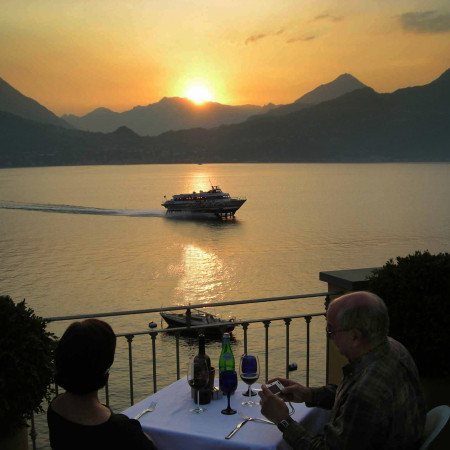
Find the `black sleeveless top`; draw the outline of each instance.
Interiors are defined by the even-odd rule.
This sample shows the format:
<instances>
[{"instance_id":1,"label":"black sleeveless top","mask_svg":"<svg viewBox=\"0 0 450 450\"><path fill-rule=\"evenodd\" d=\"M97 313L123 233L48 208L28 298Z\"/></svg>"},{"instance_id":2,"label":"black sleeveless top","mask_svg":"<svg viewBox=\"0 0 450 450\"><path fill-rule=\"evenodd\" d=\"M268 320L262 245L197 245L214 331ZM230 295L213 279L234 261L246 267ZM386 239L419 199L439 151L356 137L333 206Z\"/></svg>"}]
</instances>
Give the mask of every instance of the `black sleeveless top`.
<instances>
[{"instance_id":1,"label":"black sleeveless top","mask_svg":"<svg viewBox=\"0 0 450 450\"><path fill-rule=\"evenodd\" d=\"M122 414L115 414L111 412L110 418L105 422L99 425L83 425L72 422L64 418L53 410L50 403L47 413L47 420L49 429L50 445L53 450L99 450L103 449L114 450L128 449L139 450L156 450L155 445L147 437L144 433L139 422Z\"/></svg>"}]
</instances>

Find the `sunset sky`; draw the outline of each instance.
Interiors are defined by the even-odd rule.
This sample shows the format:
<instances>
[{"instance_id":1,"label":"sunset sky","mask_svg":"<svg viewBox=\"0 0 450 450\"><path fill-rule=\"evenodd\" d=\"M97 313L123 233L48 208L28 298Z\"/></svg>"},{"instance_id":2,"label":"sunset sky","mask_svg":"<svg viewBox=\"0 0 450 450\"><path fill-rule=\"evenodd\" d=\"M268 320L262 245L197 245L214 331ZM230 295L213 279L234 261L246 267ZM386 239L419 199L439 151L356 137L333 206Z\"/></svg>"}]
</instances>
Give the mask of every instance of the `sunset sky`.
<instances>
[{"instance_id":1,"label":"sunset sky","mask_svg":"<svg viewBox=\"0 0 450 450\"><path fill-rule=\"evenodd\" d=\"M450 2L446 0L340 0L144 0L0 0L0 77L24 94L36 100L57 114L72 113L81 115L101 106L120 112L135 106L158 102L162 97L185 96L194 85L210 91L212 101L234 105L245 104L290 103L321 84L329 82L342 73L349 73L379 92L391 92L399 88L429 83L450 67Z\"/></svg>"}]
</instances>

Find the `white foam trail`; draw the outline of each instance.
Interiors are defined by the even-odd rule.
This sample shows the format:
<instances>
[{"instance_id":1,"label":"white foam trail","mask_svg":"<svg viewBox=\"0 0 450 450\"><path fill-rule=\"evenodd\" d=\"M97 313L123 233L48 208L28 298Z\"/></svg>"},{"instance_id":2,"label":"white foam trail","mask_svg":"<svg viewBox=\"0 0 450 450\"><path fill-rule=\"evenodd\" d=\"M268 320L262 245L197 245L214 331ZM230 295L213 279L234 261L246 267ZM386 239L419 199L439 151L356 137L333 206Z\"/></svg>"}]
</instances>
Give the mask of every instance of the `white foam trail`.
<instances>
[{"instance_id":1,"label":"white foam trail","mask_svg":"<svg viewBox=\"0 0 450 450\"><path fill-rule=\"evenodd\" d=\"M132 217L161 217L165 216L165 211L157 210L130 210L110 209L90 207L67 205L41 204L35 203L27 203L7 201L2 201L0 204L0 209L10 209L30 211L47 212L54 213L77 214L104 215Z\"/></svg>"}]
</instances>

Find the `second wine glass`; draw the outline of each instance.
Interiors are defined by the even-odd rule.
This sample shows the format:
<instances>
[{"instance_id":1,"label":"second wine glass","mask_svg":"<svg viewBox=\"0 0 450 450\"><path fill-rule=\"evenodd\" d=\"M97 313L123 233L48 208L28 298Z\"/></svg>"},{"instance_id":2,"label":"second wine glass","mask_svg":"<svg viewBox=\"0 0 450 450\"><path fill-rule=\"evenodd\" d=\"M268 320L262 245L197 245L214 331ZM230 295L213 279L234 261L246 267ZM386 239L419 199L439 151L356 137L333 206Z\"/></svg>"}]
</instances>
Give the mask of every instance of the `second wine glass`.
<instances>
[{"instance_id":1,"label":"second wine glass","mask_svg":"<svg viewBox=\"0 0 450 450\"><path fill-rule=\"evenodd\" d=\"M199 405L200 400L199 397L199 390L207 386L209 382L209 373L208 366L205 360L194 358L190 358L188 365L187 379L189 386L194 389L197 397L197 408L190 409L190 412L198 414L202 413L207 412L207 408L201 408Z\"/></svg>"},{"instance_id":2,"label":"second wine glass","mask_svg":"<svg viewBox=\"0 0 450 450\"><path fill-rule=\"evenodd\" d=\"M257 395L251 391L251 385L255 383L258 379L260 374L260 369L259 360L257 356L249 355L242 355L240 362L240 376L243 381L248 385L248 391L242 395L249 396L249 400L242 402L242 406L255 406L259 405L259 402L254 402L250 400L252 395Z\"/></svg>"},{"instance_id":3,"label":"second wine glass","mask_svg":"<svg viewBox=\"0 0 450 450\"><path fill-rule=\"evenodd\" d=\"M220 372L219 377L219 385L220 389L223 393L227 395L228 404L227 408L221 411L221 413L227 415L231 415L236 414L237 411L232 409L230 406L230 396L234 393L236 389L238 384L236 371L232 370L228 370Z\"/></svg>"}]
</instances>

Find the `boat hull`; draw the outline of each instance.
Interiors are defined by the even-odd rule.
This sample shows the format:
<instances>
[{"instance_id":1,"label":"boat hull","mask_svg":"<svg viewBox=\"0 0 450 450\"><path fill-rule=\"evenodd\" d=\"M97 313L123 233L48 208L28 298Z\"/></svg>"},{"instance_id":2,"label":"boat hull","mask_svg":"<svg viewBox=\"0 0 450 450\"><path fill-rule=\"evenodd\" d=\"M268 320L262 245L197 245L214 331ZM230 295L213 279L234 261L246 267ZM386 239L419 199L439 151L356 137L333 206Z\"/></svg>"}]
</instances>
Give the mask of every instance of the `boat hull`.
<instances>
[{"instance_id":1,"label":"boat hull","mask_svg":"<svg viewBox=\"0 0 450 450\"><path fill-rule=\"evenodd\" d=\"M169 328L187 327L187 323L183 315L178 316L176 315L160 313L162 318L165 320ZM204 334L209 335L221 336L221 331L219 327L226 326L226 332L231 332L235 329L235 325L229 322L225 321L221 323L217 323L217 327L208 327L204 328ZM191 322L191 326L212 325L210 324L206 324L198 320L192 319ZM197 334L199 329L194 329L192 330L186 330L182 333L191 334Z\"/></svg>"},{"instance_id":2,"label":"boat hull","mask_svg":"<svg viewBox=\"0 0 450 450\"><path fill-rule=\"evenodd\" d=\"M234 200L226 202L185 202L176 202L169 200L162 204L167 210L167 214L176 213L183 213L206 214L213 214L220 217L227 216L234 216L237 210L244 204L246 200Z\"/></svg>"}]
</instances>

